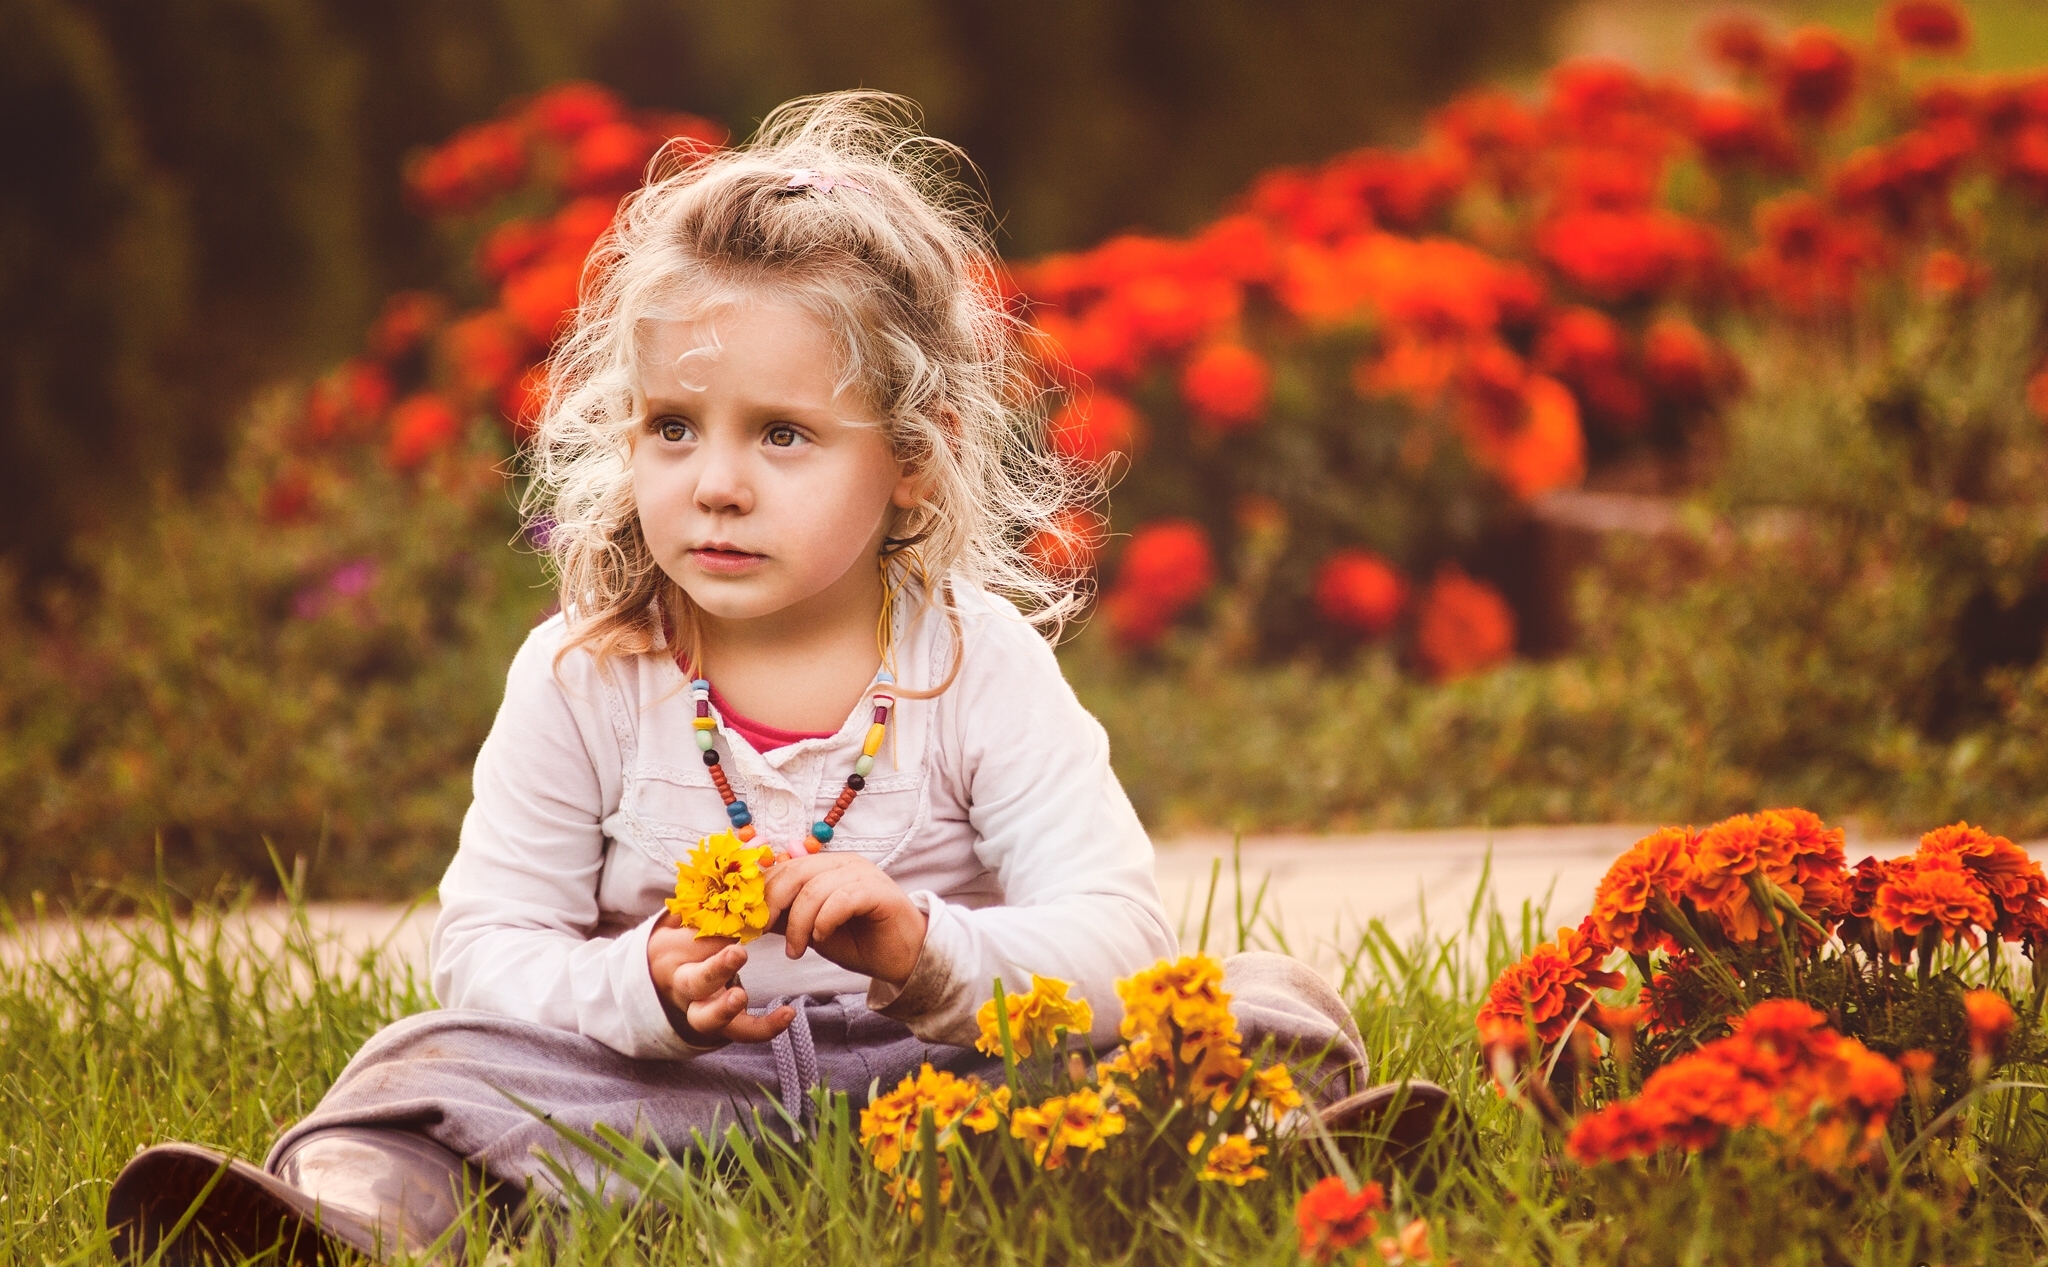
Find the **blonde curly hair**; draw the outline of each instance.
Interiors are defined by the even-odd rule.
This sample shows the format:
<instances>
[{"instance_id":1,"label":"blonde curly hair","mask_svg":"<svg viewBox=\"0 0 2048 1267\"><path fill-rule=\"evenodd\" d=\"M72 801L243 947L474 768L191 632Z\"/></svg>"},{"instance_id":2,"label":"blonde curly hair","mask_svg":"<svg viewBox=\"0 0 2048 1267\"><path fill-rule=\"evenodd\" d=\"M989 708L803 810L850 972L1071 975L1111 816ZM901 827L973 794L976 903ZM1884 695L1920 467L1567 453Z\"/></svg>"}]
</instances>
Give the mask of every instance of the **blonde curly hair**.
<instances>
[{"instance_id":1,"label":"blonde curly hair","mask_svg":"<svg viewBox=\"0 0 2048 1267\"><path fill-rule=\"evenodd\" d=\"M548 366L546 402L528 453L532 478L522 508L552 567L570 628L563 651L584 646L600 659L664 648L671 629L693 665L698 662L699 612L657 564L643 537L630 471L631 444L640 420L639 366L650 327L767 293L813 314L831 331L840 357L841 384L868 402L897 458L924 477L925 498L890 524L883 567L918 576L952 620L959 662L953 581L1009 596L1039 629L1054 637L1087 598L1074 570L1044 563L1084 549L1070 511L1100 500L1099 480L1048 450L1045 419L1049 385L1024 347L1029 328L1007 306L982 204L954 175L965 163L957 148L921 133L915 106L885 93L847 92L792 100L769 114L746 145L710 153L681 141L663 151L586 263L580 306ZM798 172L815 174L810 183L791 188Z\"/></svg>"}]
</instances>

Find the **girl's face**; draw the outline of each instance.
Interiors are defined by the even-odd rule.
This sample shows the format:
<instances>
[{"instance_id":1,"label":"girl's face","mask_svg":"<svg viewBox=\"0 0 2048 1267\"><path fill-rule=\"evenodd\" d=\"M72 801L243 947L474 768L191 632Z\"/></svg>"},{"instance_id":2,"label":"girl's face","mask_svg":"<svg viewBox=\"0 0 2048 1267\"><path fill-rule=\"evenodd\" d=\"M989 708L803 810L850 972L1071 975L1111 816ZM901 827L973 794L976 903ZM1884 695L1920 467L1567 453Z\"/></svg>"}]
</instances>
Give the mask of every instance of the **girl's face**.
<instances>
[{"instance_id":1,"label":"girl's face","mask_svg":"<svg viewBox=\"0 0 2048 1267\"><path fill-rule=\"evenodd\" d=\"M917 482L893 455L868 405L837 389L838 359L828 329L815 317L783 302L760 300L701 320L659 322L651 332L642 369L643 405L632 448L631 469L642 532L659 565L705 613L718 620L749 620L788 611L822 616L842 605L863 608L879 590L877 556L893 507L909 508L918 500Z\"/></svg>"}]
</instances>

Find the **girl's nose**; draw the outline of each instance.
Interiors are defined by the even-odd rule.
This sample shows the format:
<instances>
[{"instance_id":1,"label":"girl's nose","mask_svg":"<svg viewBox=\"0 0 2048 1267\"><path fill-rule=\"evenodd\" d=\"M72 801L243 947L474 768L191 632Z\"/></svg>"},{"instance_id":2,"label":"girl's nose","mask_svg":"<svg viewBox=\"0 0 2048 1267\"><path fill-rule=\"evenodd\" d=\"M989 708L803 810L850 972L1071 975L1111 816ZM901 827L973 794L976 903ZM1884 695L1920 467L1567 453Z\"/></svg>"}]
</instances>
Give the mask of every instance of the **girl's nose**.
<instances>
[{"instance_id":1,"label":"girl's nose","mask_svg":"<svg viewBox=\"0 0 2048 1267\"><path fill-rule=\"evenodd\" d=\"M752 509L753 492L746 471L745 453L735 445L713 441L700 450L701 460L694 492L695 504L703 512L746 514Z\"/></svg>"}]
</instances>

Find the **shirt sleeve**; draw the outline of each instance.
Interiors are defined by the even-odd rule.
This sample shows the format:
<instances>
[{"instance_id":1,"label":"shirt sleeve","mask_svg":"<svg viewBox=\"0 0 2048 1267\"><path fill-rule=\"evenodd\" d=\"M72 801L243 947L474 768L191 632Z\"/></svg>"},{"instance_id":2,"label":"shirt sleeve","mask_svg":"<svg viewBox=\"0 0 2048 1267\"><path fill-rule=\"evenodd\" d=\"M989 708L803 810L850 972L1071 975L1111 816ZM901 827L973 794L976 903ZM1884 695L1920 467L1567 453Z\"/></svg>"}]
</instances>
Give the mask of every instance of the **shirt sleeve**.
<instances>
[{"instance_id":1,"label":"shirt sleeve","mask_svg":"<svg viewBox=\"0 0 2048 1267\"><path fill-rule=\"evenodd\" d=\"M584 1035L630 1057L678 1059L699 1053L670 1026L648 969L646 945L654 917L617 936L598 936L598 882L605 858L606 768L615 773L622 765L618 742L606 720L596 666L564 658L562 672L576 683L566 687L555 669L560 625L552 621L530 637L510 667L505 698L474 765L474 799L465 817L458 850L440 885L441 912L431 941L432 985L444 1007L482 1010Z\"/></svg>"},{"instance_id":2,"label":"shirt sleeve","mask_svg":"<svg viewBox=\"0 0 2048 1267\"><path fill-rule=\"evenodd\" d=\"M980 861L999 881L1002 905L970 909L923 890L910 895L928 919L926 941L911 976L900 989L878 981L870 990L869 1005L904 1022L924 1040L967 1046L978 1036L976 1013L1001 977L1008 992L1027 991L1032 974L1064 980L1094 1011L1092 1039L1100 1050L1115 1042L1120 1012L1114 982L1177 951L1158 890L1151 842L1110 766L1108 736L1066 683L1051 648L1012 609L1000 611L968 622L960 678L949 693L941 740L966 803Z\"/></svg>"}]
</instances>

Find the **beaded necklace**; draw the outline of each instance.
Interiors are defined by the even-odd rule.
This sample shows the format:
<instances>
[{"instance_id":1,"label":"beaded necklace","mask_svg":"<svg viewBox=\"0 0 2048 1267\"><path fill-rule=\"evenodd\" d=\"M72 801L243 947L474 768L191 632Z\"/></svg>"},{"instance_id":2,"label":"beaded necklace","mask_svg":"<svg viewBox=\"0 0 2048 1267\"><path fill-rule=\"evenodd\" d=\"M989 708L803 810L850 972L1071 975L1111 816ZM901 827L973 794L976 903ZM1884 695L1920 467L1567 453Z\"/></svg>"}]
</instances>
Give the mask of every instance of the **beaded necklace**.
<instances>
[{"instance_id":1,"label":"beaded necklace","mask_svg":"<svg viewBox=\"0 0 2048 1267\"><path fill-rule=\"evenodd\" d=\"M815 855L832 839L837 825L865 783L885 735L895 697L884 688L894 685L894 675L884 668L878 672L867 693L873 707L872 718L862 744L861 754L838 797L822 819L812 825L802 849ZM714 743L717 721L712 715L709 680L699 677L690 684L695 703L694 734L709 773L725 804L734 835L742 841L752 841L756 835L748 805L737 796L724 772ZM798 857L797 845L789 845L788 857Z\"/></svg>"}]
</instances>

